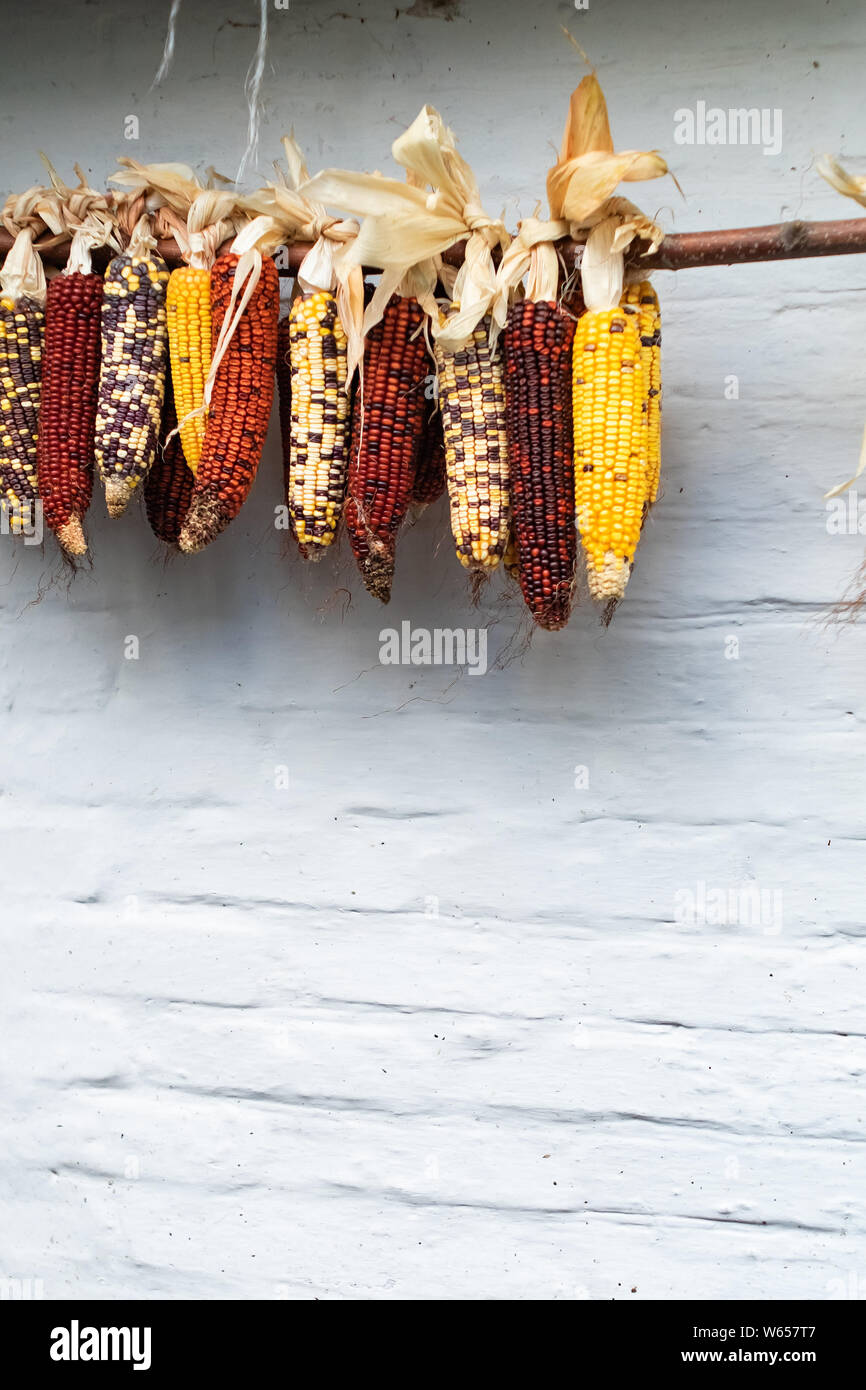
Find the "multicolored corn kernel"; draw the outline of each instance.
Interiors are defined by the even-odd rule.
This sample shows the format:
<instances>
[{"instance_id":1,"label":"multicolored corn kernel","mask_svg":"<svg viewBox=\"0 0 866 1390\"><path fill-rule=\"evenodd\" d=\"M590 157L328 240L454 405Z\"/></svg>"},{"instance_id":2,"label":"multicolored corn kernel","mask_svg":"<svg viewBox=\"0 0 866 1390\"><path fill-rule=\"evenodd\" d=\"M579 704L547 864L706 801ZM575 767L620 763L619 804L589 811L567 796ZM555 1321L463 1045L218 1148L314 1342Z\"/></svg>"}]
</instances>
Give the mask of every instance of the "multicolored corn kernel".
<instances>
[{"instance_id":1,"label":"multicolored corn kernel","mask_svg":"<svg viewBox=\"0 0 866 1390\"><path fill-rule=\"evenodd\" d=\"M206 412L202 411L205 384L212 359L211 272L206 268L183 266L172 271L167 286L166 309L170 359L175 405L180 425L180 436L186 461L194 473L197 469L206 428Z\"/></svg>"},{"instance_id":2,"label":"multicolored corn kernel","mask_svg":"<svg viewBox=\"0 0 866 1390\"><path fill-rule=\"evenodd\" d=\"M38 493L37 458L37 442L43 358L44 310L35 300L23 296L13 301L7 297L0 300L0 490L11 534L19 534L35 525Z\"/></svg>"},{"instance_id":3,"label":"multicolored corn kernel","mask_svg":"<svg viewBox=\"0 0 866 1390\"><path fill-rule=\"evenodd\" d=\"M572 434L572 344L576 323L553 302L522 300L511 306L504 334L507 440L518 576L525 601L536 624L551 631L565 626L570 615L577 559L577 535L574 522L575 494Z\"/></svg>"},{"instance_id":4,"label":"multicolored corn kernel","mask_svg":"<svg viewBox=\"0 0 866 1390\"><path fill-rule=\"evenodd\" d=\"M511 517L505 419L505 397L502 362L498 345L491 350L488 339L488 323L478 326L466 346L454 354L436 347L436 360L439 372L439 397L444 436L447 481L451 513L451 523L458 558L465 568L485 572L499 564L507 546Z\"/></svg>"},{"instance_id":5,"label":"multicolored corn kernel","mask_svg":"<svg viewBox=\"0 0 866 1390\"><path fill-rule=\"evenodd\" d=\"M661 325L659 300L652 285L648 280L627 287L622 302L637 314L641 345L641 355L645 402L646 460L648 475L647 510L657 499L660 480L661 452Z\"/></svg>"},{"instance_id":6,"label":"multicolored corn kernel","mask_svg":"<svg viewBox=\"0 0 866 1390\"><path fill-rule=\"evenodd\" d=\"M295 298L289 316L291 383L291 404L287 500L292 529L304 557L317 560L335 538L346 496L350 417L350 401L346 390L347 374L347 342L333 293L322 291Z\"/></svg>"},{"instance_id":7,"label":"multicolored corn kernel","mask_svg":"<svg viewBox=\"0 0 866 1390\"><path fill-rule=\"evenodd\" d=\"M182 436L177 427L178 421L173 391L173 379L170 372L167 378L159 442L154 462L145 479L144 496L148 522L157 538L169 545L176 546L191 502L194 485L194 476L184 455Z\"/></svg>"},{"instance_id":8,"label":"multicolored corn kernel","mask_svg":"<svg viewBox=\"0 0 866 1390\"><path fill-rule=\"evenodd\" d=\"M45 522L53 529L66 554L81 557L88 551L82 524L92 497L95 429L100 369L100 350L103 277L97 273L75 272L56 276L49 281L47 289L42 397L37 455L39 488Z\"/></svg>"},{"instance_id":9,"label":"multicolored corn kernel","mask_svg":"<svg viewBox=\"0 0 866 1390\"><path fill-rule=\"evenodd\" d=\"M154 250L146 253L126 253L114 258L106 270L102 306L102 353L96 426L95 459L104 483L109 515L122 516L134 491L141 485L154 459L159 435L167 362L166 293L169 273L164 261Z\"/></svg>"},{"instance_id":10,"label":"multicolored corn kernel","mask_svg":"<svg viewBox=\"0 0 866 1390\"><path fill-rule=\"evenodd\" d=\"M423 334L424 314L416 299L394 296L365 340L362 381L354 400L345 520L351 544L362 577L369 592L383 603L389 602L394 570L397 533L409 507L419 451L424 437L426 406L424 388L430 365Z\"/></svg>"},{"instance_id":11,"label":"multicolored corn kernel","mask_svg":"<svg viewBox=\"0 0 866 1390\"><path fill-rule=\"evenodd\" d=\"M621 307L602 311L587 311L579 320L573 344L573 375L575 494L578 525L585 553L590 596L614 603L624 595L638 543L648 491L643 410L645 395L642 377L641 344L636 315Z\"/></svg>"},{"instance_id":12,"label":"multicolored corn kernel","mask_svg":"<svg viewBox=\"0 0 866 1390\"><path fill-rule=\"evenodd\" d=\"M260 277L224 353L214 380L209 414L191 502L179 539L180 550L190 553L199 551L216 538L238 514L253 485L263 448L273 400L277 347L279 303L279 275L273 260L264 256ZM217 342L230 301L238 254L227 251L218 257L211 270L211 304L213 344Z\"/></svg>"}]
</instances>

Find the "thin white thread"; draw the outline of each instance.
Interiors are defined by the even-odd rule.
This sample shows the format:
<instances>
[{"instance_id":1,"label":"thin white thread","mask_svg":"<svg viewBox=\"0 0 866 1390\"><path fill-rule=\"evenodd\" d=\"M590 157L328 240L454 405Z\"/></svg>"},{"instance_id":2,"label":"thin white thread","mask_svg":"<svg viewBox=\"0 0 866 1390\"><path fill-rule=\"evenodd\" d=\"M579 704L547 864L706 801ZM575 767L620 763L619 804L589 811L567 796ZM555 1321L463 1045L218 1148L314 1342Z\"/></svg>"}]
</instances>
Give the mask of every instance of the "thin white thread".
<instances>
[{"instance_id":1,"label":"thin white thread","mask_svg":"<svg viewBox=\"0 0 866 1390\"><path fill-rule=\"evenodd\" d=\"M268 30L268 0L260 0L260 22L258 43L245 80L244 88L249 111L248 130L248 143L237 172L236 183L240 184L250 163L254 166L257 162L261 113L261 89L266 61Z\"/></svg>"},{"instance_id":2,"label":"thin white thread","mask_svg":"<svg viewBox=\"0 0 866 1390\"><path fill-rule=\"evenodd\" d=\"M174 57L177 19L180 11L181 0L172 0L165 40L162 60L151 86L151 91L160 84L169 73Z\"/></svg>"}]
</instances>

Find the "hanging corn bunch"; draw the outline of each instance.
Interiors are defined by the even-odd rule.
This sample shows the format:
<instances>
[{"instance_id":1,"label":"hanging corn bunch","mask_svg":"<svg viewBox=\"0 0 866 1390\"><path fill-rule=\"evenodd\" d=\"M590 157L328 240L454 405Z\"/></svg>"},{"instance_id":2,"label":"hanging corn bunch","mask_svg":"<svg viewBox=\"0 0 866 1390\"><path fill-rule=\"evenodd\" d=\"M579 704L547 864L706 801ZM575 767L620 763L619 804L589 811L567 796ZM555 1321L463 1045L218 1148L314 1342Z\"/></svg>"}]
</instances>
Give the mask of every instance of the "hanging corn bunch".
<instances>
[{"instance_id":1,"label":"hanging corn bunch","mask_svg":"<svg viewBox=\"0 0 866 1390\"><path fill-rule=\"evenodd\" d=\"M173 392L173 380L170 371L167 376L160 435L155 460L145 479L144 494L146 513L151 528L158 539L173 547L177 546L184 521L188 512L193 493L194 477L185 457Z\"/></svg>"},{"instance_id":2,"label":"hanging corn bunch","mask_svg":"<svg viewBox=\"0 0 866 1390\"><path fill-rule=\"evenodd\" d=\"M96 425L95 457L104 486L109 516L122 516L135 490L141 485L154 459L159 435L167 366L166 294L169 272L156 247L147 216L142 216L134 227L126 252L112 259L105 274L101 321L101 363Z\"/></svg>"},{"instance_id":3,"label":"hanging corn bunch","mask_svg":"<svg viewBox=\"0 0 866 1390\"><path fill-rule=\"evenodd\" d=\"M636 317L621 307L587 312L580 318L574 340L574 436L577 518L586 558L589 592L594 599L617 602L623 596L632 565L649 496L647 442L644 422L645 391L639 332Z\"/></svg>"},{"instance_id":4,"label":"hanging corn bunch","mask_svg":"<svg viewBox=\"0 0 866 1390\"><path fill-rule=\"evenodd\" d=\"M173 270L169 278L166 303L170 361L174 396L184 457L193 473L197 471L207 427L207 407L205 403L205 385L210 371L214 340L211 298L211 271L219 246L233 235L236 198L233 193L208 189L196 192L183 220L176 213L178 181L175 177L174 205L161 210L160 221L176 238L187 263ZM146 168L155 189L165 192L157 165L156 172Z\"/></svg>"},{"instance_id":5,"label":"hanging corn bunch","mask_svg":"<svg viewBox=\"0 0 866 1390\"><path fill-rule=\"evenodd\" d=\"M346 496L351 410L349 387L353 368L362 352L359 322L363 312L363 275L361 266L338 266L341 249L355 238L358 224L336 218L308 194L309 176L302 154L293 137L282 138L288 173L276 165L277 180L246 201L249 207L269 217L281 233L284 246L300 240L314 242L297 272L296 290L282 334L280 356L280 411L287 507L291 528L304 558L317 560L335 540Z\"/></svg>"},{"instance_id":6,"label":"hanging corn bunch","mask_svg":"<svg viewBox=\"0 0 866 1390\"><path fill-rule=\"evenodd\" d=\"M443 424L447 484L457 557L465 568L482 573L498 565L506 550L511 522L505 419L505 395L502 359L498 344L491 349L487 322L474 329L467 344L456 351L447 351L437 342L435 351L439 375L439 398Z\"/></svg>"},{"instance_id":7,"label":"hanging corn bunch","mask_svg":"<svg viewBox=\"0 0 866 1390\"><path fill-rule=\"evenodd\" d=\"M512 306L504 334L508 451L519 576L524 598L535 621L543 628L556 629L566 625L570 614L577 555L577 539L574 521L574 470L572 444L571 357L574 322L550 300L523 299Z\"/></svg>"},{"instance_id":8,"label":"hanging corn bunch","mask_svg":"<svg viewBox=\"0 0 866 1390\"><path fill-rule=\"evenodd\" d=\"M182 164L143 164L126 156L119 161L121 168L110 181L132 190L131 196L145 196L160 203L153 222L157 235L174 237L185 263L171 272L166 291L166 320L174 397L184 455L193 473L197 470L207 422L204 390L211 363L213 346L210 271L220 246L235 234L234 219L238 204L236 192L203 186L190 167Z\"/></svg>"},{"instance_id":9,"label":"hanging corn bunch","mask_svg":"<svg viewBox=\"0 0 866 1390\"><path fill-rule=\"evenodd\" d=\"M68 223L75 228L64 271L49 282L47 295L45 345L39 446L37 452L39 485L45 519L68 557L81 557L88 551L82 523L92 498L96 414L100 369L100 347L103 276L91 269L91 251L97 247L116 244L106 198L87 187L82 174L79 189L67 190L51 171Z\"/></svg>"},{"instance_id":10,"label":"hanging corn bunch","mask_svg":"<svg viewBox=\"0 0 866 1390\"><path fill-rule=\"evenodd\" d=\"M346 513L347 530L363 581L372 595L385 603L389 601L395 561L396 535L409 507L418 457L425 437L425 407L424 388L430 362L423 335L424 314L416 299L398 295L391 298L379 323L366 335L362 379L354 399Z\"/></svg>"},{"instance_id":11,"label":"hanging corn bunch","mask_svg":"<svg viewBox=\"0 0 866 1390\"><path fill-rule=\"evenodd\" d=\"M26 226L20 230L0 272L0 484L4 509L11 534L20 534L35 527L38 493L37 444L43 358L45 279L40 259L33 247L34 227Z\"/></svg>"},{"instance_id":12,"label":"hanging corn bunch","mask_svg":"<svg viewBox=\"0 0 866 1390\"><path fill-rule=\"evenodd\" d=\"M623 295L624 253L636 238L654 250L662 239L661 229L624 198L613 196L620 181L651 180L669 172L658 152L614 151L604 97L595 75L589 75L573 92L559 158L546 179L551 216L568 222L572 233L589 230L581 265L581 288L586 310L579 319L573 342L573 395L575 495L578 526L583 544L590 595L605 602L604 621L609 621L628 581L646 509L652 494L649 402L653 388L653 343L642 345L639 307Z\"/></svg>"},{"instance_id":13,"label":"hanging corn bunch","mask_svg":"<svg viewBox=\"0 0 866 1390\"><path fill-rule=\"evenodd\" d=\"M335 538L345 500L349 451L350 402L348 394L347 338L339 316L337 299L330 290L301 295L292 302L289 319L291 382L290 446L287 499L292 529L305 558L318 559Z\"/></svg>"},{"instance_id":14,"label":"hanging corn bunch","mask_svg":"<svg viewBox=\"0 0 866 1390\"><path fill-rule=\"evenodd\" d=\"M259 251L254 238L259 230L252 224L233 242L233 249L218 256L211 269L211 305L214 353L205 393L208 419L191 502L179 539L180 549L190 554L203 549L230 524L246 500L258 469L273 401L279 309L279 277L273 260Z\"/></svg>"},{"instance_id":15,"label":"hanging corn bunch","mask_svg":"<svg viewBox=\"0 0 866 1390\"><path fill-rule=\"evenodd\" d=\"M460 562L477 573L485 573L500 563L507 543L510 515L502 358L495 339L506 318L498 302L492 250L506 248L510 239L501 221L484 215L476 178L457 150L454 137L433 108L425 106L407 131L392 144L393 157L407 170L407 184L379 177L326 171L310 182L309 195L347 207L365 218L350 257L356 262L382 268L381 281L364 321L367 331L380 318L391 295L410 274L418 281L416 296L429 316L434 341L452 527ZM465 238L464 262L455 278L449 279L441 262L442 252ZM442 307L433 298L438 276L449 298ZM432 194L426 191L430 180L436 180Z\"/></svg>"},{"instance_id":16,"label":"hanging corn bunch","mask_svg":"<svg viewBox=\"0 0 866 1390\"><path fill-rule=\"evenodd\" d=\"M82 523L92 497L95 424L99 381L100 331L103 279L99 273L74 271L57 276L49 283L46 310L46 343L38 470L45 518L66 553L74 557L86 554L87 546Z\"/></svg>"},{"instance_id":17,"label":"hanging corn bunch","mask_svg":"<svg viewBox=\"0 0 866 1390\"><path fill-rule=\"evenodd\" d=\"M512 299L503 336L506 380L506 422L513 509L514 570L533 620L542 628L554 630L565 626L570 616L577 558L577 536L574 519L574 475L572 429L572 374L571 351L576 319L559 301L559 262L554 243L569 230L563 221L544 221L525 219L500 264L497 277L501 297ZM523 276L527 276L526 297L521 297Z\"/></svg>"}]
</instances>

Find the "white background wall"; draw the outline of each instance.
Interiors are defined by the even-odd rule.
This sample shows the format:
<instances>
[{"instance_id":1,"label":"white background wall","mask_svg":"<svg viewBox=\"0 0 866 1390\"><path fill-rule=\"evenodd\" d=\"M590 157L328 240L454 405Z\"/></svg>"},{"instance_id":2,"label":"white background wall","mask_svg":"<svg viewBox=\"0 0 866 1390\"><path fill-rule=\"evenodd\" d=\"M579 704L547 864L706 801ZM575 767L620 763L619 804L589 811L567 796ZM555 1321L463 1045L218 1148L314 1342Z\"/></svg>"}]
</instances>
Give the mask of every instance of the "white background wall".
<instances>
[{"instance_id":1,"label":"white background wall","mask_svg":"<svg viewBox=\"0 0 866 1390\"><path fill-rule=\"evenodd\" d=\"M497 578L474 611L438 505L402 540L392 606L383 612L363 591L348 554L307 569L271 525L282 483L274 431L251 500L227 533L201 556L164 562L140 512L109 524L98 496L89 518L94 564L70 582L50 538L42 552L4 538L0 555L4 988L0 1275L42 1280L46 1296L453 1298L828 1297L866 1293L863 1082L864 629L826 631L820 620L863 556L864 537L828 535L823 490L851 473L866 409L864 261L854 258L657 275L665 332L664 495L645 534L626 601L607 634L585 603L565 633L531 636L515 595ZM619 148L656 144L669 155L687 197L667 183L634 188L641 205L678 230L857 214L815 175L815 154L866 155L861 95L866 20L856 0L819 5L594 1L583 14L564 1L454 0L451 19L410 13L400 2L297 0L272 15L261 175L292 124L312 166L389 167L390 142L428 100L454 125L490 208L514 223L534 209L580 66L558 29L566 21L599 67ZM246 139L242 81L255 41L255 4L183 2L173 76L151 94L169 4L3 4L2 185L20 190L41 176L40 147L69 175L75 158L101 183L120 152L235 170ZM491 651L516 658L480 678L378 665L379 629L406 619L423 626L489 625ZM784 150L674 146L673 111L697 102L783 108ZM782 895L783 925L677 925L676 901L703 882L710 891L751 884ZM140 117L140 142L122 140L127 114ZM140 638L140 660L123 659L126 636ZM289 790L274 787L277 765L291 767ZM723 398L727 375L739 376L739 400Z\"/></svg>"}]
</instances>

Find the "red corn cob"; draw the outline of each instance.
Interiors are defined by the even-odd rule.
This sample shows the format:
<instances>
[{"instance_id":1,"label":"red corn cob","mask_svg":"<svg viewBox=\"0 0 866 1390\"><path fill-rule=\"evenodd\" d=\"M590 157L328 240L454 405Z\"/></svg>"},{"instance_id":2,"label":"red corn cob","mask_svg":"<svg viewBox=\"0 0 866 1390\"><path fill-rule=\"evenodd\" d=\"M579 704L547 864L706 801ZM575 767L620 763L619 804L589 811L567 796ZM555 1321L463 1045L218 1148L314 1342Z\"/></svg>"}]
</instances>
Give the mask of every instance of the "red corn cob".
<instances>
[{"instance_id":1,"label":"red corn cob","mask_svg":"<svg viewBox=\"0 0 866 1390\"><path fill-rule=\"evenodd\" d=\"M429 402L425 401L425 413L427 417L417 459L411 497L412 503L422 507L435 502L444 492L446 484L445 452L441 413L437 406L431 415Z\"/></svg>"},{"instance_id":2,"label":"red corn cob","mask_svg":"<svg viewBox=\"0 0 866 1390\"><path fill-rule=\"evenodd\" d=\"M288 314L279 321L278 329L276 369L281 440L283 457L285 493L288 497L291 441L291 372L290 349L290 318Z\"/></svg>"},{"instance_id":3,"label":"red corn cob","mask_svg":"<svg viewBox=\"0 0 866 1390\"><path fill-rule=\"evenodd\" d=\"M385 604L389 601L395 561L396 535L411 500L416 464L425 431L424 381L429 372L429 359L421 330L425 316L416 299L394 296L388 303L381 321L369 332L365 344L362 387L355 394L345 517L352 548L365 584L371 594Z\"/></svg>"},{"instance_id":4,"label":"red corn cob","mask_svg":"<svg viewBox=\"0 0 866 1390\"><path fill-rule=\"evenodd\" d=\"M522 594L536 624L554 630L567 624L570 613L577 555L577 538L575 525L571 353L575 322L552 302L523 300L511 306L504 335L506 398L506 427L511 476L514 529Z\"/></svg>"},{"instance_id":5,"label":"red corn cob","mask_svg":"<svg viewBox=\"0 0 866 1390\"><path fill-rule=\"evenodd\" d=\"M68 555L86 555L87 546L81 524L92 497L95 423L100 371L100 330L103 281L101 274L77 272L57 276L48 283L45 316L45 340L37 460L39 488L44 517Z\"/></svg>"},{"instance_id":6,"label":"red corn cob","mask_svg":"<svg viewBox=\"0 0 866 1390\"><path fill-rule=\"evenodd\" d=\"M147 517L154 534L165 543L176 546L191 501L194 485L194 476L185 459L181 437L177 429L177 417L170 375L167 378L159 441L154 462L145 479L144 490Z\"/></svg>"},{"instance_id":7,"label":"red corn cob","mask_svg":"<svg viewBox=\"0 0 866 1390\"><path fill-rule=\"evenodd\" d=\"M178 541L183 551L197 552L218 536L238 513L252 486L262 452L272 404L277 350L279 299L279 276L273 260L264 256L259 281L229 343L216 374L200 461L197 469L192 501ZM229 304L238 254L228 251L217 258L211 270L211 303L215 345Z\"/></svg>"}]
</instances>

